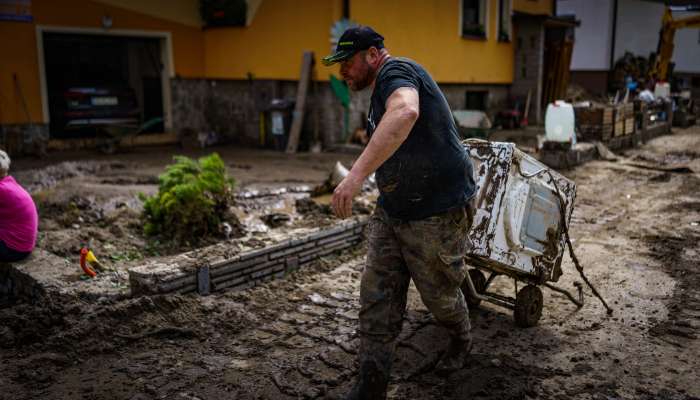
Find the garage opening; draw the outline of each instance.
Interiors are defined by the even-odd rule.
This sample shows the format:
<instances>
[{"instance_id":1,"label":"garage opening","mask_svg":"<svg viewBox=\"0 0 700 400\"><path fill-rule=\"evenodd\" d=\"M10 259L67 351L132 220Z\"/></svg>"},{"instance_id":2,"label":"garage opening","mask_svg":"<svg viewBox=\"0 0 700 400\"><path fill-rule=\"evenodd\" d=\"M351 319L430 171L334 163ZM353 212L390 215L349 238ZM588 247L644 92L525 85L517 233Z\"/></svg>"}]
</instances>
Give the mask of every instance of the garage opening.
<instances>
[{"instance_id":1,"label":"garage opening","mask_svg":"<svg viewBox=\"0 0 700 400\"><path fill-rule=\"evenodd\" d=\"M136 134L164 132L163 68L161 45L163 40L159 38L42 32L48 108L50 119L50 136L57 139L94 137L99 135L120 136Z\"/></svg>"}]
</instances>

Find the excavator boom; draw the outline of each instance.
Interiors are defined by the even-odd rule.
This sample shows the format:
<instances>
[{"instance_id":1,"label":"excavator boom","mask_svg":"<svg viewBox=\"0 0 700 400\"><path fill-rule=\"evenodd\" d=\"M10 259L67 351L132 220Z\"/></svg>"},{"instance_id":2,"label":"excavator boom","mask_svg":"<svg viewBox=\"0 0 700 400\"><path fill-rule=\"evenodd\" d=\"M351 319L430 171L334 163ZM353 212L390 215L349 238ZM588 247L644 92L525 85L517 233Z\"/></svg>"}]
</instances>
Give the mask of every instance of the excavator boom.
<instances>
[{"instance_id":1,"label":"excavator boom","mask_svg":"<svg viewBox=\"0 0 700 400\"><path fill-rule=\"evenodd\" d=\"M670 9L667 7L662 18L662 26L660 31L655 63L649 72L649 78L655 81L664 80L668 80L669 65L673 55L674 47L674 38L676 30L684 28L700 27L700 15L674 20Z\"/></svg>"}]
</instances>

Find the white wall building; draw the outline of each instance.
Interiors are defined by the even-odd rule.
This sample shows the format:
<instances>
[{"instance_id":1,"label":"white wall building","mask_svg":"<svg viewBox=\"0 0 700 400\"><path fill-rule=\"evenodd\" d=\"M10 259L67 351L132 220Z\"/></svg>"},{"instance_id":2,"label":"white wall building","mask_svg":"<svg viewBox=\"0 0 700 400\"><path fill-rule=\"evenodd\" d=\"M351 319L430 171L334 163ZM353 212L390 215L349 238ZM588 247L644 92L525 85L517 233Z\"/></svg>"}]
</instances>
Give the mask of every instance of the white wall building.
<instances>
[{"instance_id":1,"label":"white wall building","mask_svg":"<svg viewBox=\"0 0 700 400\"><path fill-rule=\"evenodd\" d=\"M627 51L639 56L647 57L657 49L661 21L665 6L662 1L640 0L557 0L556 12L558 16L575 15L580 24L575 31L575 45L571 64L572 82L577 83L594 92L600 93L606 91L608 75L614 63ZM675 72L686 77L700 90L700 28L685 28L677 31L675 37L675 49L672 60L675 64ZM700 14L700 12L689 12L673 11L674 18L678 19Z\"/></svg>"}]
</instances>

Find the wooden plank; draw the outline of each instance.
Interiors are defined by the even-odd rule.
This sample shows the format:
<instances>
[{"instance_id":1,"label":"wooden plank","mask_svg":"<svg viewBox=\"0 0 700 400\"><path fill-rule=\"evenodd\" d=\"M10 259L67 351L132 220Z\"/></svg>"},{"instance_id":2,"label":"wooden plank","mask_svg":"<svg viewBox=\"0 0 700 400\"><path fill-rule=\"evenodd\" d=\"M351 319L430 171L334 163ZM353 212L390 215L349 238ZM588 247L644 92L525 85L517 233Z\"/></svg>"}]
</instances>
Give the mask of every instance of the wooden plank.
<instances>
[{"instance_id":1,"label":"wooden plank","mask_svg":"<svg viewBox=\"0 0 700 400\"><path fill-rule=\"evenodd\" d=\"M624 135L624 122L621 120L615 122L613 132L613 136L616 137Z\"/></svg>"},{"instance_id":2,"label":"wooden plank","mask_svg":"<svg viewBox=\"0 0 700 400\"><path fill-rule=\"evenodd\" d=\"M294 113L287 146L286 152L291 154L296 153L299 142L304 115L308 88L313 64L314 57L313 52L308 51L303 53L301 72L297 93Z\"/></svg>"}]
</instances>

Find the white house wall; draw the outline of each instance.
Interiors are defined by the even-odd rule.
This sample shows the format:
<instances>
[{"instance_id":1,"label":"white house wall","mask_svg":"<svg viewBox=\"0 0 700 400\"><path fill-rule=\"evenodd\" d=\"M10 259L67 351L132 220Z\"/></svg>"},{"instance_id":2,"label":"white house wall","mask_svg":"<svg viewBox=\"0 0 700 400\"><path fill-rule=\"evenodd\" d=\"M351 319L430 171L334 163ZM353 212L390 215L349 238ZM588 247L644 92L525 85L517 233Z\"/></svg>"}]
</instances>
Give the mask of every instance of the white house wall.
<instances>
[{"instance_id":1,"label":"white house wall","mask_svg":"<svg viewBox=\"0 0 700 400\"><path fill-rule=\"evenodd\" d=\"M633 54L646 57L657 50L657 46L662 17L665 5L657 3L637 0L618 0L617 26L615 46L615 60L619 59L627 50ZM697 28L685 28L676 32L674 54L672 61L676 64L675 71L680 72L700 73L700 40ZM693 13L675 12L673 17L680 18L694 15Z\"/></svg>"},{"instance_id":2,"label":"white house wall","mask_svg":"<svg viewBox=\"0 0 700 400\"><path fill-rule=\"evenodd\" d=\"M689 73L700 73L700 28L684 28L676 32L675 48L673 60L676 64L675 71ZM700 15L700 13L676 13L677 18L693 16L694 15Z\"/></svg>"},{"instance_id":3,"label":"white house wall","mask_svg":"<svg viewBox=\"0 0 700 400\"><path fill-rule=\"evenodd\" d=\"M656 51L661 24L661 20L664 10L664 5L659 3L655 3L636 0L618 0L617 27L614 57L616 61L626 52L630 52L636 55L646 57L652 52Z\"/></svg>"},{"instance_id":4,"label":"white house wall","mask_svg":"<svg viewBox=\"0 0 700 400\"><path fill-rule=\"evenodd\" d=\"M575 15L576 19L580 21L580 25L575 30L575 42L570 69L578 71L602 71L609 70L612 38L612 22L613 0L557 0L557 15L561 16L568 15Z\"/></svg>"}]
</instances>

